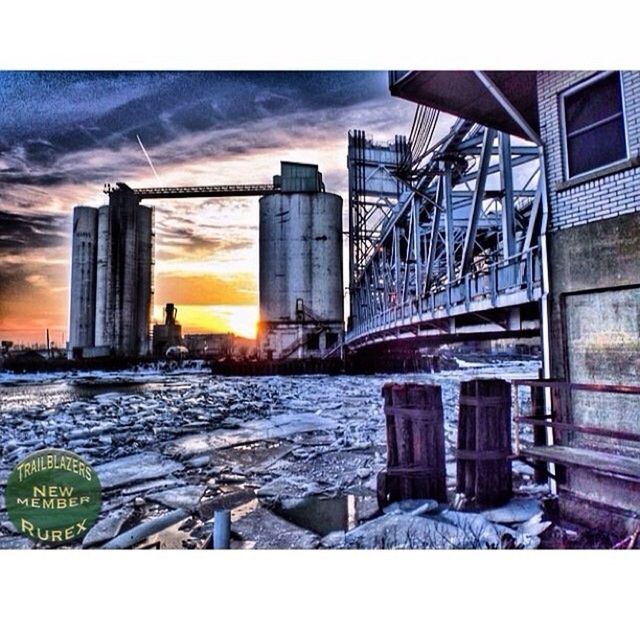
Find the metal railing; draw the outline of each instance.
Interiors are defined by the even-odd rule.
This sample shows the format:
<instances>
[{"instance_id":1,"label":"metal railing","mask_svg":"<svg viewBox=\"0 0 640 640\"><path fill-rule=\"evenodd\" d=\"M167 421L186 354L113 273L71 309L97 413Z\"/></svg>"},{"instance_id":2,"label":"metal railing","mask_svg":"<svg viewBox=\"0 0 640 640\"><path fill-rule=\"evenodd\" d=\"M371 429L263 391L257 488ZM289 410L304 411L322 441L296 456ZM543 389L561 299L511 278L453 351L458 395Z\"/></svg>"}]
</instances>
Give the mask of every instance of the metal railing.
<instances>
[{"instance_id":1,"label":"metal railing","mask_svg":"<svg viewBox=\"0 0 640 640\"><path fill-rule=\"evenodd\" d=\"M347 343L361 336L401 325L407 325L429 319L429 316L441 310L452 312L459 312L463 306L468 310L472 303L488 299L493 307L509 306L508 299L502 302L499 298L524 291L528 301L536 300L536 293L542 281L541 257L539 247L534 247L529 250L488 265L484 268L442 285L434 287L425 296L411 299L399 304L391 304L383 310L357 324L347 335Z\"/></svg>"},{"instance_id":2,"label":"metal railing","mask_svg":"<svg viewBox=\"0 0 640 640\"><path fill-rule=\"evenodd\" d=\"M533 461L541 479L551 478L564 484L567 480L563 468L582 468L597 474L627 482L640 483L640 457L639 453L640 435L636 427L639 408L638 402L623 405L633 413L624 421L629 426L620 423L619 415L604 424L595 424L581 418L590 413L597 416L599 412L584 412L585 408L608 406L612 399L600 401L598 396L607 395L633 396L640 401L640 386L574 383L561 380L524 380L511 381L516 393L516 411L513 419L514 429L514 452L516 457ZM532 392L532 412L528 415L520 414L519 387L530 387L537 392L535 400ZM573 398L574 392L588 395L588 407L584 403L586 398L579 399ZM522 435L533 435L533 442L524 439ZM579 410L577 419L575 415L576 403Z\"/></svg>"},{"instance_id":3,"label":"metal railing","mask_svg":"<svg viewBox=\"0 0 640 640\"><path fill-rule=\"evenodd\" d=\"M533 389L551 390L552 407L551 414L545 415L534 414L528 415L521 415L519 403L516 403L516 412L513 419L515 426L515 454L520 454L522 447L520 431L522 425L534 427L544 427L562 432L579 433L628 442L640 442L640 432L625 431L619 428L611 429L600 425L588 424L575 424L571 416L571 395L573 391L581 391L593 394L603 393L640 396L640 386L601 384L574 383L561 380L518 379L511 381L518 397L519 387L529 387Z\"/></svg>"}]
</instances>

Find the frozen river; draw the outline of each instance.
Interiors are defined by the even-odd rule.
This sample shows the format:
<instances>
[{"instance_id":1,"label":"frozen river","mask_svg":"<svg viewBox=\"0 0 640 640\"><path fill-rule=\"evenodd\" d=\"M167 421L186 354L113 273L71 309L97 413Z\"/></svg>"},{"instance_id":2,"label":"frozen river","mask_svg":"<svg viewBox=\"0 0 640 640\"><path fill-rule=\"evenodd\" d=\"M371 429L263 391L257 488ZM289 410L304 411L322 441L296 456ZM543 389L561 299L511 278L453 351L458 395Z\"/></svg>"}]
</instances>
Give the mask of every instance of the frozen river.
<instances>
[{"instance_id":1,"label":"frozen river","mask_svg":"<svg viewBox=\"0 0 640 640\"><path fill-rule=\"evenodd\" d=\"M363 512L371 508L376 475L385 463L385 434L380 389L387 380L435 383L442 385L450 483L454 481L453 473L459 381L475 376L511 378L536 376L539 362L511 361L498 364L480 364L435 374L354 376L218 377L196 370L163 373L155 371L84 375L12 376L3 373L0 379L0 486L4 484L15 463L36 449L56 446L77 452L95 466L102 483L104 503L101 519L85 541L85 546L99 545L132 525L179 507L192 513L190 521L173 531L173 542L164 539L162 546L199 547L208 533L214 508L233 508L235 546L318 546L318 535L273 516L272 503L312 496L335 497L354 496ZM31 545L16 535L0 499L0 547ZM514 469L527 481L527 467Z\"/></svg>"}]
</instances>

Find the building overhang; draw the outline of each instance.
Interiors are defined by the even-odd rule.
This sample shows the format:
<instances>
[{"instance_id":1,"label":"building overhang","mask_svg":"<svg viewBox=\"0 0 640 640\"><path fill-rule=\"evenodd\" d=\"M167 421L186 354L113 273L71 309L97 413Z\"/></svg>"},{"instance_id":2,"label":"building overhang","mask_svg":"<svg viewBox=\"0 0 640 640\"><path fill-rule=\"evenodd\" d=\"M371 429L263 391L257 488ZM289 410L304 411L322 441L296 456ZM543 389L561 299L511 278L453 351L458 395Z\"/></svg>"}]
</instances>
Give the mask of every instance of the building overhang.
<instances>
[{"instance_id":1,"label":"building overhang","mask_svg":"<svg viewBox=\"0 0 640 640\"><path fill-rule=\"evenodd\" d=\"M388 76L391 95L431 107L540 144L537 99L536 71L391 71Z\"/></svg>"}]
</instances>

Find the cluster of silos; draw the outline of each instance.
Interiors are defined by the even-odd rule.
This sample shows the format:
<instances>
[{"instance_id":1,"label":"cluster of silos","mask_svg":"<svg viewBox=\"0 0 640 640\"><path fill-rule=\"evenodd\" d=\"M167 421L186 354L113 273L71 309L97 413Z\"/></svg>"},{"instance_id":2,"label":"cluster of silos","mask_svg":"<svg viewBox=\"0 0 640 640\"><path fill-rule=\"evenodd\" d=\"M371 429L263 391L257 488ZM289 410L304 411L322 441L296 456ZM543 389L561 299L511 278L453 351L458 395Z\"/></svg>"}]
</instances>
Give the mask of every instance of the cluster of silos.
<instances>
[{"instance_id":1,"label":"cluster of silos","mask_svg":"<svg viewBox=\"0 0 640 640\"><path fill-rule=\"evenodd\" d=\"M98 208L78 207L74 210L71 271L69 349L69 356L73 358L101 355L130 356L146 355L149 351L150 341L149 337L152 301L153 239L153 209L140 205L134 197L112 197L109 205Z\"/></svg>"},{"instance_id":2,"label":"cluster of silos","mask_svg":"<svg viewBox=\"0 0 640 640\"><path fill-rule=\"evenodd\" d=\"M320 174L315 166L282 162L282 175L275 180L281 191L260 198L259 239L260 259L259 280L260 319L258 337L258 346L262 357L277 359L319 357L327 354L339 346L343 329L342 216L342 199L337 195L324 192Z\"/></svg>"}]
</instances>

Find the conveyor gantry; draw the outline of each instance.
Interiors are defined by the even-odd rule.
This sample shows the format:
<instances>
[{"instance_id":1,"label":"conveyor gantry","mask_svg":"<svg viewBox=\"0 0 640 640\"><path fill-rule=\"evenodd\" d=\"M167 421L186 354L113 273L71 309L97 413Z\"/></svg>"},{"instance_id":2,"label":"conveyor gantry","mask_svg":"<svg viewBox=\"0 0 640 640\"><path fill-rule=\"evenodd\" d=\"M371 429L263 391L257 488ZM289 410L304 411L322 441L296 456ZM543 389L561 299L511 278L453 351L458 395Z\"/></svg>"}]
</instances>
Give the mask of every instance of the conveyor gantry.
<instances>
[{"instance_id":1,"label":"conveyor gantry","mask_svg":"<svg viewBox=\"0 0 640 640\"><path fill-rule=\"evenodd\" d=\"M110 195L117 194L126 194L135 196L138 200L147 199L175 198L220 197L251 196L263 196L280 190L272 184L226 185L168 187L154 187L133 189L124 183L118 182L114 188L109 184L105 185L104 192Z\"/></svg>"}]
</instances>

